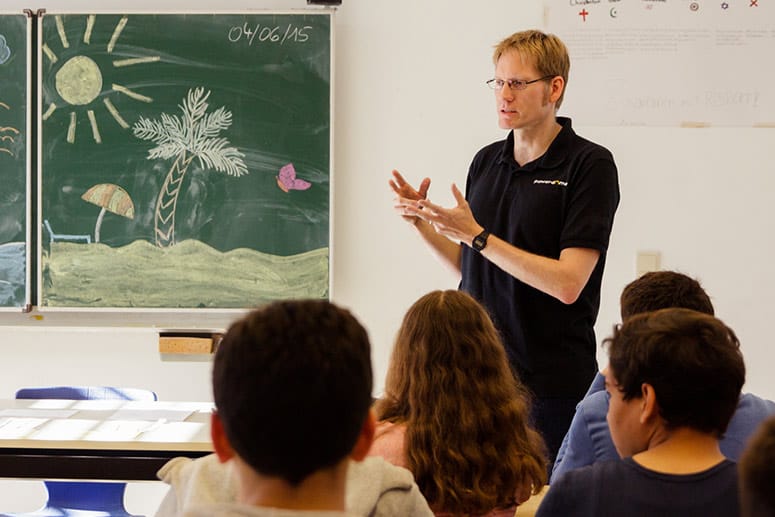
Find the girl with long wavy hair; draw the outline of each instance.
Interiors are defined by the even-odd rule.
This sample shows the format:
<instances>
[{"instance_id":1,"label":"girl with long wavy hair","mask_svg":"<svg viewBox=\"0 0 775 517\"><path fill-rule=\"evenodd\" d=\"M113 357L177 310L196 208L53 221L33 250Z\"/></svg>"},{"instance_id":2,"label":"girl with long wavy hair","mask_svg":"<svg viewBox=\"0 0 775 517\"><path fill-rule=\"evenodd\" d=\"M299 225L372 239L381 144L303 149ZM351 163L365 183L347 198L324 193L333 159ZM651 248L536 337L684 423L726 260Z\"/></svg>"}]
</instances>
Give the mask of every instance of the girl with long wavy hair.
<instances>
[{"instance_id":1,"label":"girl with long wavy hair","mask_svg":"<svg viewBox=\"0 0 775 517\"><path fill-rule=\"evenodd\" d=\"M387 375L384 395L375 405L379 422L376 439L370 453L409 469L436 515L513 516L516 506L541 490L547 481L545 447L542 438L529 424L529 398L525 389L512 373L499 335L485 309L468 294L455 290L431 292L420 298L406 313L396 339Z\"/></svg>"}]
</instances>

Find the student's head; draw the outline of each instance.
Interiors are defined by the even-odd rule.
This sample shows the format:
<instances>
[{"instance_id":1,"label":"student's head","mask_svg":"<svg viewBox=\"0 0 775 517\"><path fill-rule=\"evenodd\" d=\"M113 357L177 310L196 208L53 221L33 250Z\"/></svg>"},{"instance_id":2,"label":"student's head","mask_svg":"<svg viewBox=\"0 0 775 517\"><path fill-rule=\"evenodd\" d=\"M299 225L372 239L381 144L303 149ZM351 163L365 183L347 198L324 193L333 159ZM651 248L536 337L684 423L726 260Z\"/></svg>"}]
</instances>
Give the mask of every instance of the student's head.
<instances>
[{"instance_id":1,"label":"student's head","mask_svg":"<svg viewBox=\"0 0 775 517\"><path fill-rule=\"evenodd\" d=\"M741 513L742 517L775 517L775 492L773 488L775 484L775 417L771 417L760 425L753 437L749 441L739 461Z\"/></svg>"},{"instance_id":2,"label":"student's head","mask_svg":"<svg viewBox=\"0 0 775 517\"><path fill-rule=\"evenodd\" d=\"M671 308L633 316L614 329L613 336L605 341L609 348L609 365L606 377L606 389L610 396L608 421L614 443L620 456L627 457L647 449L650 432L655 426L668 430L688 428L719 438L725 431L738 402L739 394L745 379L745 369L736 334L719 320L709 315L686 309Z\"/></svg>"},{"instance_id":3,"label":"student's head","mask_svg":"<svg viewBox=\"0 0 775 517\"><path fill-rule=\"evenodd\" d=\"M540 77L549 76L558 76L563 78L563 90L555 104L556 108L560 108L564 95L564 88L567 87L570 65L570 61L567 49L563 42L556 35L548 34L535 30L527 30L515 33L499 42L496 46L493 55L493 62L497 65L500 58L505 54L511 52L518 52L523 60L529 62L536 70ZM527 79L521 77L517 79Z\"/></svg>"},{"instance_id":4,"label":"student's head","mask_svg":"<svg viewBox=\"0 0 775 517\"><path fill-rule=\"evenodd\" d=\"M714 316L714 308L709 297L697 280L678 272L670 271L655 271L646 273L628 284L624 289L620 298L620 306L621 316L623 321L636 314L674 307L690 309Z\"/></svg>"},{"instance_id":5,"label":"student's head","mask_svg":"<svg viewBox=\"0 0 775 517\"><path fill-rule=\"evenodd\" d=\"M384 398L377 403L378 419L407 424L406 445L408 465L433 510L474 514L483 514L497 506L513 504L515 487L529 485L539 488L545 484L545 461L541 437L528 426L529 408L524 388L513 376L498 333L484 308L462 290L433 291L420 298L406 313L396 339L387 375Z\"/></svg>"},{"instance_id":6,"label":"student's head","mask_svg":"<svg viewBox=\"0 0 775 517\"><path fill-rule=\"evenodd\" d=\"M280 478L295 486L314 472L337 465L355 452L365 455L370 444L372 376L369 341L366 331L348 311L322 300L276 302L255 310L232 325L221 342L215 355L213 370L213 391L217 414L213 421L214 447L223 460L232 452L261 475Z\"/></svg>"}]
</instances>

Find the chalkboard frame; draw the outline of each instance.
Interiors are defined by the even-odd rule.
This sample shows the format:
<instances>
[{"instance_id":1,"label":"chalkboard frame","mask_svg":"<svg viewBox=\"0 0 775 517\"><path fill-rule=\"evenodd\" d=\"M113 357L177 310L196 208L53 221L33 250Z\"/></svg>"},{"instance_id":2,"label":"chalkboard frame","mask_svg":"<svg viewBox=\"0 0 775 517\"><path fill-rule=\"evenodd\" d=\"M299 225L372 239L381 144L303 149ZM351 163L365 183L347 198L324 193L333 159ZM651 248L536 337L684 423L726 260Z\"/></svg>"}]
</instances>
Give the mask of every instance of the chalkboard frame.
<instances>
[{"instance_id":1,"label":"chalkboard frame","mask_svg":"<svg viewBox=\"0 0 775 517\"><path fill-rule=\"evenodd\" d=\"M43 90L43 32L41 18L38 18L37 51L37 117L35 121L37 162L37 205L36 214L39 222L36 226L35 248L38 264L36 270L37 289L33 293L36 312L94 313L104 312L108 313L149 314L208 314L217 318L219 314L227 316L243 312L254 305L247 302L237 307L174 307L170 306L156 307L104 306L86 306L48 305L43 294L45 281L42 255L45 236L51 230L43 228L44 214L44 171L42 127L42 119L45 108ZM217 16L233 16L237 15L252 16L328 16L328 125L327 160L329 188L327 194L328 223L327 228L326 287L325 298L330 298L333 284L333 252L334 172L334 82L335 30L334 15L336 10L332 8L321 9L206 11L139 11L91 10L87 12L77 11L46 11L45 16L65 16L108 15L137 16L149 15L156 16L194 16L198 15Z\"/></svg>"},{"instance_id":2,"label":"chalkboard frame","mask_svg":"<svg viewBox=\"0 0 775 517\"><path fill-rule=\"evenodd\" d=\"M24 20L26 35L24 39L24 54L25 80L24 123L24 187L25 201L24 216L24 275L24 302L0 306L0 312L11 312L30 311L33 295L32 277L35 266L32 260L35 243L32 237L32 219L33 209L31 205L33 198L32 173L33 168L32 159L32 153L33 145L30 140L34 138L32 120L33 102L31 82L34 64L32 60L33 18L31 11L20 12L16 11L0 10L0 17L17 17Z\"/></svg>"}]
</instances>

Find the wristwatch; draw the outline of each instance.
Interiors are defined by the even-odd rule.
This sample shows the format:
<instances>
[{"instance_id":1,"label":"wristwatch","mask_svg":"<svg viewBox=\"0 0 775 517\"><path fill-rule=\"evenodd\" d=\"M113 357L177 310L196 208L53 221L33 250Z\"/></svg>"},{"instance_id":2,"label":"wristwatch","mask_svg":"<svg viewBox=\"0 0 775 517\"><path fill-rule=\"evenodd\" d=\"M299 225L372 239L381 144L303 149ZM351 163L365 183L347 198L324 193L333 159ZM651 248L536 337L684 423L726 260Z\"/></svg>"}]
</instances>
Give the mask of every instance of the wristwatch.
<instances>
[{"instance_id":1,"label":"wristwatch","mask_svg":"<svg viewBox=\"0 0 775 517\"><path fill-rule=\"evenodd\" d=\"M487 230L483 231L473 239L471 247L474 251L480 252L486 247L488 238L490 234Z\"/></svg>"}]
</instances>

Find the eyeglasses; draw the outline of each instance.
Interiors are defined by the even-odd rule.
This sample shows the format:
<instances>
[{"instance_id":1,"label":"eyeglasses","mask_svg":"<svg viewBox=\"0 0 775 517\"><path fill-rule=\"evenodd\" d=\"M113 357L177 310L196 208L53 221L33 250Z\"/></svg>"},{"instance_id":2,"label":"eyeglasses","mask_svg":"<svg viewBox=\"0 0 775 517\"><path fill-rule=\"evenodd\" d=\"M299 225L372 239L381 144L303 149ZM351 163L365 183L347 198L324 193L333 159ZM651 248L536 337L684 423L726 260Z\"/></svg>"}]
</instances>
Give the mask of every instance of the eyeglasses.
<instances>
[{"instance_id":1,"label":"eyeglasses","mask_svg":"<svg viewBox=\"0 0 775 517\"><path fill-rule=\"evenodd\" d=\"M491 79L485 82L490 88L496 91L501 91L506 84L512 92L513 91L524 90L529 85L537 82L555 77L554 75L548 75L540 78L528 81L525 80L515 79L504 80L500 79Z\"/></svg>"}]
</instances>

